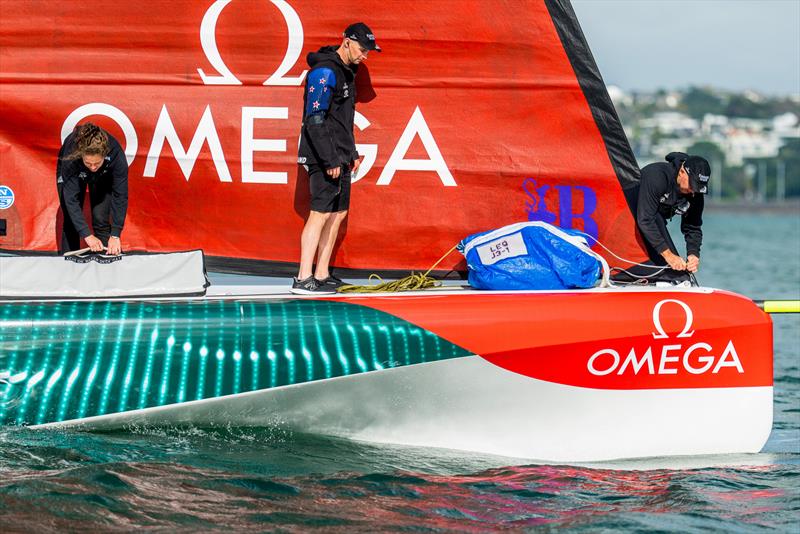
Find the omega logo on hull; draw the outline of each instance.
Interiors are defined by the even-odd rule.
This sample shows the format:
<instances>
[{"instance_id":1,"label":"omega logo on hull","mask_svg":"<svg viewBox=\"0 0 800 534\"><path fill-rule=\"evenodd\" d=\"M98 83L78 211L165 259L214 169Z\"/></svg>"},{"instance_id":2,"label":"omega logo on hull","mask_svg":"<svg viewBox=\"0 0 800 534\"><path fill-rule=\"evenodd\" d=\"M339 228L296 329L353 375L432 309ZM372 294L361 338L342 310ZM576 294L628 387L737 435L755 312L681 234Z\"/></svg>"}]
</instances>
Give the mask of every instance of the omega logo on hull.
<instances>
[{"instance_id":1,"label":"omega logo on hull","mask_svg":"<svg viewBox=\"0 0 800 534\"><path fill-rule=\"evenodd\" d=\"M732 340L728 340L721 352L716 351L710 344L703 342L696 342L686 347L680 343L638 348L641 355L637 355L637 347L631 347L624 359L617 350L610 348L601 349L593 354L587 361L587 369L594 376L619 375L637 375L641 372L651 375L675 375L686 372L695 376L709 372L716 374L725 368L734 368L740 374L745 373ZM667 339L671 336L664 331L661 313L663 308L667 304L679 305L685 314L685 321L681 332L675 338L691 338L695 332L692 328L693 322L693 312L686 303L675 299L666 299L657 303L653 310L653 323L655 330L652 334L654 339Z\"/></svg>"}]
</instances>

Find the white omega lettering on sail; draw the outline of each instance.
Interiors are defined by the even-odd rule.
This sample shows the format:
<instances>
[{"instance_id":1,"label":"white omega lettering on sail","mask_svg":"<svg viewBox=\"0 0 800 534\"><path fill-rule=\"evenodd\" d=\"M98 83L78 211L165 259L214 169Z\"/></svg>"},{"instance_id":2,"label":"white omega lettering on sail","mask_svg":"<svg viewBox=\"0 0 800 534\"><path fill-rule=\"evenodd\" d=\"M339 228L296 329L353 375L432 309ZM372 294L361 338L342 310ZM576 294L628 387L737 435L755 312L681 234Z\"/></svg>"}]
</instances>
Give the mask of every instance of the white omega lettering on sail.
<instances>
[{"instance_id":1,"label":"white omega lettering on sail","mask_svg":"<svg viewBox=\"0 0 800 534\"><path fill-rule=\"evenodd\" d=\"M397 170L430 171L435 171L444 186L453 186L457 185L448 167L419 107L417 106L375 185L389 185ZM420 139L429 156L429 159L411 159L405 157L413 141L417 135Z\"/></svg>"},{"instance_id":2,"label":"white omega lettering on sail","mask_svg":"<svg viewBox=\"0 0 800 534\"><path fill-rule=\"evenodd\" d=\"M220 182L234 182L227 159L211 109L211 105L207 103L187 149L182 143L181 138L186 138L187 132L180 133L173 123L167 103L158 103L161 108L155 125L142 176L146 178L155 178L164 143L168 145L187 183L203 146L207 143ZM380 173L375 185L389 186L398 171L433 171L444 187L457 187L456 183L421 109L416 106ZM241 108L240 152L241 176L236 182L287 186L289 173L284 170L264 171L256 170L255 154L260 152L285 153L290 150L286 139L268 135L256 137L256 120L287 121L292 114L290 107L255 106L242 103ZM200 40L205 56L219 75L208 75L201 68L196 69L205 85L242 85L241 81L231 72L220 55L216 41L217 24L221 13L234 0L214 0L205 12L200 27ZM302 50L304 34L299 16L286 0L269 0L282 14L287 25L289 38L285 56L276 71L265 80L264 85L302 86L307 70L297 77L287 77L286 73L296 64ZM133 163L139 149L137 133L131 118L111 104L94 102L82 105L69 114L62 126L62 141L79 121L91 115L103 115L115 121L123 131L125 139L124 151L129 165ZM354 183L366 178L375 166L381 146L376 143L360 143L355 145L363 160L353 179ZM419 159L406 157L416 136L420 139L428 157ZM370 122L365 115L355 111L354 126L361 132L370 127ZM179 115L193 111L172 102ZM133 120L142 120L143 116L134 116ZM135 109L141 109L141 104L137 102Z\"/></svg>"},{"instance_id":3,"label":"white omega lettering on sail","mask_svg":"<svg viewBox=\"0 0 800 534\"><path fill-rule=\"evenodd\" d=\"M265 152L286 152L287 144L286 139L258 139L254 137L254 121L260 119L288 120L288 107L242 107L241 161L242 183L261 183L284 184L288 183L288 172L270 172L254 170L253 153L258 151Z\"/></svg>"},{"instance_id":4,"label":"white omega lettering on sail","mask_svg":"<svg viewBox=\"0 0 800 534\"><path fill-rule=\"evenodd\" d=\"M187 182L203 145L207 141L219 178L221 182L232 182L220 141L214 122L210 106L206 106L188 149L184 149L165 105L163 104L154 132L143 175L145 177L155 177L158 162L165 141L169 144L173 151L176 160Z\"/></svg>"},{"instance_id":5,"label":"white omega lettering on sail","mask_svg":"<svg viewBox=\"0 0 800 534\"><path fill-rule=\"evenodd\" d=\"M131 165L136 155L138 148L138 137L134 127L131 121L124 112L112 105L104 103L95 102L85 104L72 111L67 117L62 125L61 134L61 139L62 145L66 138L73 130L76 125L83 119L92 115L102 115L110 118L118 124L123 132L125 140L124 151L128 165Z\"/></svg>"},{"instance_id":6,"label":"white omega lettering on sail","mask_svg":"<svg viewBox=\"0 0 800 534\"><path fill-rule=\"evenodd\" d=\"M241 81L231 72L220 55L216 41L216 28L219 17L222 11L232 0L217 0L206 12L200 25L200 38L202 48L209 62L220 75L216 76L208 75L199 67L197 71L205 85L242 85ZM284 0L269 0L272 4L278 8L285 20L288 30L288 40L286 52L282 61L274 73L264 81L262 85L285 86L297 86L301 85L306 74L306 69L297 77L285 77L289 70L297 63L303 47L304 37L302 23L296 11Z\"/></svg>"}]
</instances>

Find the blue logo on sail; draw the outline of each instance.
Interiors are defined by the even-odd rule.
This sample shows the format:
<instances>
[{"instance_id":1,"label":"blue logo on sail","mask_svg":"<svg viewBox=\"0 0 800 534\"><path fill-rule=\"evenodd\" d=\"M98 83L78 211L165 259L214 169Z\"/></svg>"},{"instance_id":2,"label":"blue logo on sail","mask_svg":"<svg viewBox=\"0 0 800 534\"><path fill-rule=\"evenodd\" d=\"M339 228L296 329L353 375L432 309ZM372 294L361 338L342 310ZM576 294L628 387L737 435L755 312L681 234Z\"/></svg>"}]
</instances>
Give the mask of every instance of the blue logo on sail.
<instances>
[{"instance_id":1,"label":"blue logo on sail","mask_svg":"<svg viewBox=\"0 0 800 534\"><path fill-rule=\"evenodd\" d=\"M13 205L15 198L14 193L12 189L6 186L0 185L0 209L5 209L9 208Z\"/></svg>"},{"instance_id":2,"label":"blue logo on sail","mask_svg":"<svg viewBox=\"0 0 800 534\"><path fill-rule=\"evenodd\" d=\"M597 209L597 197L593 189L587 186L545 185L539 186L534 178L526 178L521 186L530 199L526 201L526 209L529 221L540 221L555 225L563 228L580 230L596 239L598 235L598 224L592 216ZM558 208L558 214L548 210L545 199L552 190L556 193L558 200L556 204ZM583 212L573 212L574 200L578 194L582 195L583 201ZM575 226L576 218L584 223L582 228Z\"/></svg>"}]
</instances>

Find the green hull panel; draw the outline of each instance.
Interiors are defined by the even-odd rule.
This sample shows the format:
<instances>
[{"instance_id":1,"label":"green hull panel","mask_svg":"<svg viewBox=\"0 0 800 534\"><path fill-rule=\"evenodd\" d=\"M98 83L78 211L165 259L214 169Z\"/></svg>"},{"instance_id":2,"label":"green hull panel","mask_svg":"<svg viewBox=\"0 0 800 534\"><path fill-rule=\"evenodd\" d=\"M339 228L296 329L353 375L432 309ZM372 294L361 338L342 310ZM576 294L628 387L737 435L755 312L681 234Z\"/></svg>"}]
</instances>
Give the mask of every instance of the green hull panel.
<instances>
[{"instance_id":1,"label":"green hull panel","mask_svg":"<svg viewBox=\"0 0 800 534\"><path fill-rule=\"evenodd\" d=\"M22 425L51 423L210 398L414 364L468 356L468 352L430 332L391 315L359 305L323 300L201 300L151 302L97 301L10 303L0 305L0 423Z\"/></svg>"}]
</instances>

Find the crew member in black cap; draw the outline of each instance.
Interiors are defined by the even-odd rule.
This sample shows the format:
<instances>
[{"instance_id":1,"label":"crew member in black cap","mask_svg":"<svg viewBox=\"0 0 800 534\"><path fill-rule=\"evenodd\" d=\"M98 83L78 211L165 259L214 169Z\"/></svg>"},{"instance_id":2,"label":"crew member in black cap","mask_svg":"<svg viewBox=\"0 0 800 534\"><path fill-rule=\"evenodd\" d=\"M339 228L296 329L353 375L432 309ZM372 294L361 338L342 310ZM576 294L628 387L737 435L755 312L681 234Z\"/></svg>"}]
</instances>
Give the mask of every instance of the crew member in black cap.
<instances>
[{"instance_id":1,"label":"crew member in black cap","mask_svg":"<svg viewBox=\"0 0 800 534\"><path fill-rule=\"evenodd\" d=\"M293 281L291 292L302 294L333 293L343 282L329 273L329 263L340 225L348 213L352 173L358 169L360 161L355 145L353 130L356 96L355 78L359 64L363 62L371 51L381 51L372 32L366 24L359 22L346 27L340 46L325 46L307 55L307 61L311 69L306 79L303 116L298 161L308 170L311 196L310 213L301 236L301 257L298 275Z\"/></svg>"},{"instance_id":2,"label":"crew member in black cap","mask_svg":"<svg viewBox=\"0 0 800 534\"><path fill-rule=\"evenodd\" d=\"M704 158L674 151L666 156L666 162L656 162L642 168L638 192L634 192L636 222L645 243L651 262L656 266L668 267L667 272L657 278L678 281L688 278L686 272L695 273L699 268L702 239L702 215L704 207L704 195L707 191L710 174L710 165ZM667 221L677 214L681 214L681 231L685 237L687 257L685 261L680 255L667 229ZM628 269L631 274L654 275L653 269L640 269Z\"/></svg>"}]
</instances>

